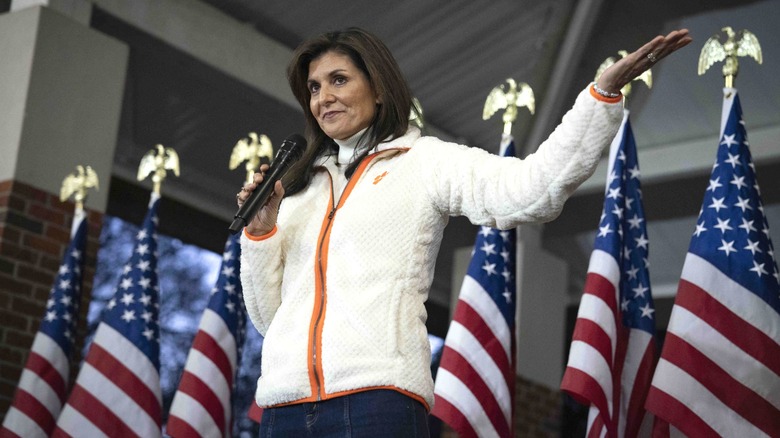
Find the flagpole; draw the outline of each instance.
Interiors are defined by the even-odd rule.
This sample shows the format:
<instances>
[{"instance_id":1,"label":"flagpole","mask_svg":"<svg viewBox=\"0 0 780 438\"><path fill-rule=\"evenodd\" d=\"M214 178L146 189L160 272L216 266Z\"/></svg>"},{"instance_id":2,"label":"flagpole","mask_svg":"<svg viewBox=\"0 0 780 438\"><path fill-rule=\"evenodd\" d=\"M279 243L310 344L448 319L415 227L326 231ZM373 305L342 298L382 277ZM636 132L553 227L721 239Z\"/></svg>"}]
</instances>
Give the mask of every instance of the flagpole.
<instances>
[{"instance_id":1,"label":"flagpole","mask_svg":"<svg viewBox=\"0 0 780 438\"><path fill-rule=\"evenodd\" d=\"M733 103L734 99L737 94L737 89L732 87L723 87L723 98L719 138L722 138L724 134L729 116Z\"/></svg>"},{"instance_id":2,"label":"flagpole","mask_svg":"<svg viewBox=\"0 0 780 438\"><path fill-rule=\"evenodd\" d=\"M647 401L647 408L666 423L656 427L661 433L672 427L687 435L702 436L775 436L780 429L780 408L777 403L780 386L780 278L749 146L746 127L737 90L733 88L737 54L751 54L760 63L760 46L752 33L744 30L735 32L729 27L722 30L729 36L727 42L721 45L717 35L706 42L700 58L699 75L713 63L722 60L726 61L723 72L727 78L716 158L684 263L662 352Z\"/></svg>"},{"instance_id":3,"label":"flagpole","mask_svg":"<svg viewBox=\"0 0 780 438\"><path fill-rule=\"evenodd\" d=\"M201 317L198 329L187 357L181 378L171 404L166 431L173 436L188 436L192 434L227 437L232 435L235 416L233 410L233 397L246 331L246 316L240 279L240 234L232 234L227 237L218 278L208 303ZM273 146L266 135L250 132L246 138L239 139L232 150L228 166L232 171L245 162L246 177L245 183L251 182L264 157L270 161L273 156ZM225 386L213 384L216 389L199 385L194 382L224 382ZM226 362L229 369L223 369Z\"/></svg>"},{"instance_id":4,"label":"flagpole","mask_svg":"<svg viewBox=\"0 0 780 438\"><path fill-rule=\"evenodd\" d=\"M589 406L586 436L647 436L649 422L644 407L644 401L649 387L655 360L655 317L647 260L649 256L649 245L641 190L638 152L630 122L630 111L625 107L623 121L610 147L604 202L573 334L568 363L561 384L561 389L580 403ZM609 56L596 71L595 81L616 59ZM652 74L650 69L637 78L651 88ZM633 91L630 82L621 91L625 97ZM627 56L627 51L619 51L619 56Z\"/></svg>"},{"instance_id":5,"label":"flagpole","mask_svg":"<svg viewBox=\"0 0 780 438\"><path fill-rule=\"evenodd\" d=\"M463 436L488 436L513 437L515 432L516 340L517 288L516 274L517 246L517 229L503 230L482 226L476 238L473 255L461 288L451 324L446 336L434 388L435 402L432 414ZM535 106L531 88L510 78L489 93L483 111L483 118L487 119L499 110L503 109L504 130L502 134L500 148L502 157L515 157L515 150L511 127L517 115L517 106L525 106L532 114ZM492 333L490 340L479 334ZM480 370L471 374L470 369Z\"/></svg>"},{"instance_id":6,"label":"flagpole","mask_svg":"<svg viewBox=\"0 0 780 438\"><path fill-rule=\"evenodd\" d=\"M115 291L102 313L94 336L70 394L56 422L54 436L142 436L152 438L162 436L162 395L160 379L160 325L159 310L160 294L157 267L157 244L158 210L162 183L169 169L179 176L179 158L174 150L159 144L142 158L138 171L138 180L142 181L151 173L154 185L147 212Z\"/></svg>"}]
</instances>

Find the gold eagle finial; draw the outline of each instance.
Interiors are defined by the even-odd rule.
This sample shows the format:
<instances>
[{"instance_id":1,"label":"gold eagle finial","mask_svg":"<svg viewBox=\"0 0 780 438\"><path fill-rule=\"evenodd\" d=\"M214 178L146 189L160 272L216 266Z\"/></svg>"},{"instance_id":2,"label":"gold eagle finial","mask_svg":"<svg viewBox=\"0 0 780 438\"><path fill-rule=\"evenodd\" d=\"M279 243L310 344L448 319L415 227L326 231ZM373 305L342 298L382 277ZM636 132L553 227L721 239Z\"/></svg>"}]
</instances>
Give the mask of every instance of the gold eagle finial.
<instances>
[{"instance_id":1,"label":"gold eagle finial","mask_svg":"<svg viewBox=\"0 0 780 438\"><path fill-rule=\"evenodd\" d=\"M753 58L760 64L762 63L762 51L757 37L751 32L745 29L735 32L729 25L720 30L726 34L726 41L721 44L720 37L720 33L712 36L705 42L700 54L698 66L698 74L703 75L714 63L724 61L722 72L726 82L726 87L733 88L733 82L738 72L738 57L743 56L749 56Z\"/></svg>"},{"instance_id":2,"label":"gold eagle finial","mask_svg":"<svg viewBox=\"0 0 780 438\"><path fill-rule=\"evenodd\" d=\"M180 174L179 167L179 158L174 149L157 144L154 149L149 150L144 156L141 161L138 170L137 180L142 181L151 173L153 173L152 180L154 184L153 192L160 195L160 185L167 175L166 170L172 170L177 178Z\"/></svg>"},{"instance_id":3,"label":"gold eagle finial","mask_svg":"<svg viewBox=\"0 0 780 438\"><path fill-rule=\"evenodd\" d=\"M76 172L66 176L63 181L60 192L60 201L64 202L73 195L77 210L83 210L83 204L86 198L88 189L94 187L97 191L99 188L99 181L96 172L89 166L76 165Z\"/></svg>"},{"instance_id":4,"label":"gold eagle finial","mask_svg":"<svg viewBox=\"0 0 780 438\"><path fill-rule=\"evenodd\" d=\"M416 126L421 130L423 129L425 124L423 116L423 112L422 107L419 101L416 97L412 97L412 108L410 112L410 116L409 119L411 123Z\"/></svg>"},{"instance_id":5,"label":"gold eagle finial","mask_svg":"<svg viewBox=\"0 0 780 438\"><path fill-rule=\"evenodd\" d=\"M527 107L530 113L534 115L535 107L535 100L533 91L529 85L525 83L517 83L513 78L508 78L505 82L493 88L488 95L483 110L483 120L487 120L497 111L501 109L505 109L502 119L504 123L504 134L511 134L511 127L517 116L517 107Z\"/></svg>"},{"instance_id":6,"label":"gold eagle finial","mask_svg":"<svg viewBox=\"0 0 780 438\"><path fill-rule=\"evenodd\" d=\"M621 93L627 97L631 92L632 87L631 82L636 81L641 81L645 83L648 88L652 88L652 74L651 69L648 69L621 88ZM617 59L613 57L608 57L600 65L597 70L594 80L597 81L603 72L609 67L617 61ZM624 50L619 50L618 54L623 58L627 56L628 52Z\"/></svg>"},{"instance_id":7,"label":"gold eagle finial","mask_svg":"<svg viewBox=\"0 0 780 438\"><path fill-rule=\"evenodd\" d=\"M250 132L247 138L240 139L233 148L229 162L229 168L232 170L236 169L242 162L246 161L245 170L246 168L246 182L252 182L254 173L258 170L261 163L259 159L266 157L269 161L273 159L273 148L270 140L265 134L259 135L254 132Z\"/></svg>"}]
</instances>

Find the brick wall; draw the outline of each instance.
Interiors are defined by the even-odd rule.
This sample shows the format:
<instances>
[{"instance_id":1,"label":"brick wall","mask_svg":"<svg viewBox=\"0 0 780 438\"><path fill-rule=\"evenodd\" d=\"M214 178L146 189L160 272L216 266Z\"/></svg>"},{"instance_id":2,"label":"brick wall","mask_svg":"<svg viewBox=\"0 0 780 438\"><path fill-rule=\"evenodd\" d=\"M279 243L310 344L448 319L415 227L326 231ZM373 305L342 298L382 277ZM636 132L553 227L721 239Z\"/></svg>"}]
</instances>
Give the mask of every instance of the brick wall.
<instances>
[{"instance_id":1,"label":"brick wall","mask_svg":"<svg viewBox=\"0 0 780 438\"><path fill-rule=\"evenodd\" d=\"M560 391L531 381L518 376L515 391L515 408L516 436L523 437L559 437L561 432L561 420L562 396Z\"/></svg>"},{"instance_id":2,"label":"brick wall","mask_svg":"<svg viewBox=\"0 0 780 438\"><path fill-rule=\"evenodd\" d=\"M560 391L533 382L518 376L515 387L515 436L525 438L556 438L561 436L561 425L562 395ZM441 438L457 438L458 434L446 425L442 425Z\"/></svg>"},{"instance_id":3,"label":"brick wall","mask_svg":"<svg viewBox=\"0 0 780 438\"><path fill-rule=\"evenodd\" d=\"M17 181L8 180L0 182L0 418L4 417L9 407L14 391L45 309L50 290L69 239L74 207L72 202L63 203L54 195ZM102 214L90 210L88 214L89 228L77 338L77 351L80 351L86 328L86 313L91 292L100 230L102 223ZM71 368L75 373L80 354L74 354Z\"/></svg>"}]
</instances>

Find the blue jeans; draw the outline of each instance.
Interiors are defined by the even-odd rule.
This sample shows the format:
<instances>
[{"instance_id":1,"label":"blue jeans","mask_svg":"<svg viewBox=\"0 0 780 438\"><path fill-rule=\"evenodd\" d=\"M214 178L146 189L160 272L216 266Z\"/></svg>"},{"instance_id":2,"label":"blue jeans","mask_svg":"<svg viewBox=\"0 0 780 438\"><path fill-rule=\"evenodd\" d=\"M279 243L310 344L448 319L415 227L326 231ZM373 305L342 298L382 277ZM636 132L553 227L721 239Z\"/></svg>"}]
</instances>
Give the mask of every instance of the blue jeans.
<instances>
[{"instance_id":1,"label":"blue jeans","mask_svg":"<svg viewBox=\"0 0 780 438\"><path fill-rule=\"evenodd\" d=\"M260 427L260 438L289 437L419 437L429 438L428 416L423 404L399 392L391 390L369 390L318 402L296 404L282 407L264 409Z\"/></svg>"}]
</instances>

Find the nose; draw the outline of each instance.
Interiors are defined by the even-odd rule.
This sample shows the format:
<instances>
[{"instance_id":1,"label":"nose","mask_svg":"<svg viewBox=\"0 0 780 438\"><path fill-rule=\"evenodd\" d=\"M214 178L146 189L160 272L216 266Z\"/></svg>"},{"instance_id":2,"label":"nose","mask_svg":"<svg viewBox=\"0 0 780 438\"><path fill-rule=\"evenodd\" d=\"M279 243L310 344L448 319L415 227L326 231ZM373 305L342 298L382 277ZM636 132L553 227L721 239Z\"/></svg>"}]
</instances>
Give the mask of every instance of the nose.
<instances>
[{"instance_id":1,"label":"nose","mask_svg":"<svg viewBox=\"0 0 780 438\"><path fill-rule=\"evenodd\" d=\"M320 89L318 94L318 98L320 105L326 105L331 103L335 100L335 96L329 86L322 85Z\"/></svg>"}]
</instances>

